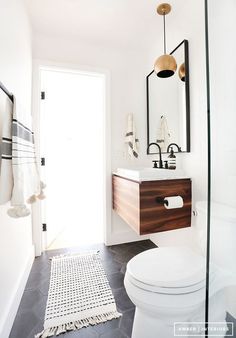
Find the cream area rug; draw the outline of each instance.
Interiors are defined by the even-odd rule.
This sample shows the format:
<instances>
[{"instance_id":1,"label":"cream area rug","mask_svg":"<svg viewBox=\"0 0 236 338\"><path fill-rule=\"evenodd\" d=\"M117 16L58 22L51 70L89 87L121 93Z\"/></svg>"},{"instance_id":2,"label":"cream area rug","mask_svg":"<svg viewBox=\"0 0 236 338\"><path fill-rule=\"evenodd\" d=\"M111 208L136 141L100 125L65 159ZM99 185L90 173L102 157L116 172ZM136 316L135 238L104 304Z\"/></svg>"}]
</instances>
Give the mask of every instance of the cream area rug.
<instances>
[{"instance_id":1,"label":"cream area rug","mask_svg":"<svg viewBox=\"0 0 236 338\"><path fill-rule=\"evenodd\" d=\"M48 296L44 324L44 330L34 338L45 338L72 330L76 330L90 325L94 325L108 321L122 316L117 310L114 298L98 252L79 254L65 256L52 257L50 285Z\"/></svg>"}]
</instances>

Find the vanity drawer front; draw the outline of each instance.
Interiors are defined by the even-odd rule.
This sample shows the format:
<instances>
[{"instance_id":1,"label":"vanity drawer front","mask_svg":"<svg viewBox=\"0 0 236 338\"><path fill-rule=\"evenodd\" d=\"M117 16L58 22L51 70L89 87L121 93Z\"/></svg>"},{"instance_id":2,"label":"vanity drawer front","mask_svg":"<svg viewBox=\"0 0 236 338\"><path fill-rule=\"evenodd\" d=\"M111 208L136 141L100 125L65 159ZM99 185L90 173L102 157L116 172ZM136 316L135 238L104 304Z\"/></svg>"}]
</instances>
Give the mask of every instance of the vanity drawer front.
<instances>
[{"instance_id":1,"label":"vanity drawer front","mask_svg":"<svg viewBox=\"0 0 236 338\"><path fill-rule=\"evenodd\" d=\"M179 179L177 180L154 181L142 182L140 185L140 233L141 235L165 231L177 229L191 226L191 179ZM166 209L164 205L157 203L156 199L159 197L163 198L173 196L180 196L183 198L184 204L182 208Z\"/></svg>"}]
</instances>

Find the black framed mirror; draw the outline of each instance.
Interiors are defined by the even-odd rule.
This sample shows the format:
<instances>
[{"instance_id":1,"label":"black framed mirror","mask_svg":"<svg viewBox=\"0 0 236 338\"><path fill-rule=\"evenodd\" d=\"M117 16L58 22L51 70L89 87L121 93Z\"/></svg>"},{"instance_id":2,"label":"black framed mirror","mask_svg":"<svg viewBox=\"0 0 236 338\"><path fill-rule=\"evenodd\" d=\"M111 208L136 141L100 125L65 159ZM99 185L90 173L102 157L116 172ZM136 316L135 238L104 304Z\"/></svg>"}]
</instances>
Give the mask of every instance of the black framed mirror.
<instances>
[{"instance_id":1,"label":"black framed mirror","mask_svg":"<svg viewBox=\"0 0 236 338\"><path fill-rule=\"evenodd\" d=\"M180 147L182 152L190 152L190 104L189 81L189 48L187 40L184 40L169 54L174 56L177 63L177 69L174 75L168 78L158 78L154 70L146 77L147 103L147 154L157 154L157 149L151 146L148 150L149 144L154 142L159 144L163 153L167 153L167 148L170 143L176 143Z\"/></svg>"}]
</instances>

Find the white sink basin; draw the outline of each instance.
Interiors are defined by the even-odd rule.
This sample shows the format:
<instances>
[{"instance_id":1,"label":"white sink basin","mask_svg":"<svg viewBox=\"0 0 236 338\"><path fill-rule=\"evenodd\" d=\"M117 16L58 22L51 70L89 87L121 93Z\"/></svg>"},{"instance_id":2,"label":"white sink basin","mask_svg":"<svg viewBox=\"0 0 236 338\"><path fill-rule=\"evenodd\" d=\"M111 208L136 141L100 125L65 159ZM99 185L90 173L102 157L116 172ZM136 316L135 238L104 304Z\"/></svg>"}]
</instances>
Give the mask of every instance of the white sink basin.
<instances>
[{"instance_id":1,"label":"white sink basin","mask_svg":"<svg viewBox=\"0 0 236 338\"><path fill-rule=\"evenodd\" d=\"M157 180L172 179L176 179L187 178L186 174L185 176L182 170L177 170L179 169L173 170L164 169L148 168L134 168L130 169L124 168L118 168L115 174L116 174L125 178L141 181L150 180Z\"/></svg>"}]
</instances>

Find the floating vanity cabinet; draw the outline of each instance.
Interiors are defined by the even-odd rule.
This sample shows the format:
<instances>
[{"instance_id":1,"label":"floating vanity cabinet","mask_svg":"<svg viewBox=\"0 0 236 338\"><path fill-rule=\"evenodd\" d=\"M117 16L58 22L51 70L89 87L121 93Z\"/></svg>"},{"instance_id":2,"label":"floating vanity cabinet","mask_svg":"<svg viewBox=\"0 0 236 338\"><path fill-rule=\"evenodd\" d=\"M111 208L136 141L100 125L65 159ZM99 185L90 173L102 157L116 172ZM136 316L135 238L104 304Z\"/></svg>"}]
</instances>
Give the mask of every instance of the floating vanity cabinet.
<instances>
[{"instance_id":1,"label":"floating vanity cabinet","mask_svg":"<svg viewBox=\"0 0 236 338\"><path fill-rule=\"evenodd\" d=\"M142 235L177 229L183 228L191 226L191 179L174 179L166 180L144 181L140 182L115 175L112 176L113 189L113 209L118 213L120 217L128 223L138 234ZM184 204L182 208L167 209L164 204L157 201L172 196L182 196Z\"/></svg>"}]
</instances>

